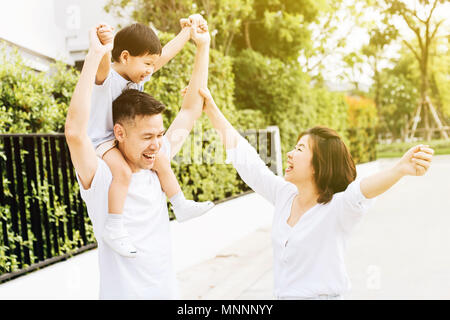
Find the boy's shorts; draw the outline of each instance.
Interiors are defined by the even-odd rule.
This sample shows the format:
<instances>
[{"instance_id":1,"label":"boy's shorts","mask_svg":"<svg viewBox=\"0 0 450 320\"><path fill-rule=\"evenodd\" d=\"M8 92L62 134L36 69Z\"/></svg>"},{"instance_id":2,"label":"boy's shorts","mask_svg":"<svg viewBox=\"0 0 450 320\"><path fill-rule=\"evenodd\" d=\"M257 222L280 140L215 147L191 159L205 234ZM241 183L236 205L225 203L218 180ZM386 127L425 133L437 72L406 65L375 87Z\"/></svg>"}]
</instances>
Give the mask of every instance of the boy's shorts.
<instances>
[{"instance_id":1,"label":"boy's shorts","mask_svg":"<svg viewBox=\"0 0 450 320\"><path fill-rule=\"evenodd\" d=\"M103 159L103 157L106 153L107 152L117 146L117 140L115 139L111 140L109 140L104 142L97 147L95 151L96 151L96 155L100 158Z\"/></svg>"}]
</instances>

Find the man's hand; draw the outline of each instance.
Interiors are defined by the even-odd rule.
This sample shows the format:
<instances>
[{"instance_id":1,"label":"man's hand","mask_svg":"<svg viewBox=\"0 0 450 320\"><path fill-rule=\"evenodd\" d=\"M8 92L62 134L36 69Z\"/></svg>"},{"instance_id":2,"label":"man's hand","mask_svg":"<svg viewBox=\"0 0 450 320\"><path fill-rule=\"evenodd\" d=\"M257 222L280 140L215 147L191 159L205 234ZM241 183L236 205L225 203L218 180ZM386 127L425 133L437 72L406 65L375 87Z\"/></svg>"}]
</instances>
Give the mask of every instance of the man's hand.
<instances>
[{"instance_id":1,"label":"man's hand","mask_svg":"<svg viewBox=\"0 0 450 320\"><path fill-rule=\"evenodd\" d=\"M434 155L434 150L430 148L426 145L418 145L413 147L406 152L397 164L396 167L403 175L421 176L425 174L431 164L433 153Z\"/></svg>"},{"instance_id":2,"label":"man's hand","mask_svg":"<svg viewBox=\"0 0 450 320\"><path fill-rule=\"evenodd\" d=\"M97 31L101 28L101 24L100 24L95 27L92 28L89 33L90 44L89 47L89 51L100 54L105 54L113 49L113 42L111 41L105 44L102 44L97 33Z\"/></svg>"},{"instance_id":3,"label":"man's hand","mask_svg":"<svg viewBox=\"0 0 450 320\"><path fill-rule=\"evenodd\" d=\"M97 35L100 41L103 45L110 43L112 43L114 38L114 27L112 27L106 24L99 24L97 27Z\"/></svg>"},{"instance_id":4,"label":"man's hand","mask_svg":"<svg viewBox=\"0 0 450 320\"><path fill-rule=\"evenodd\" d=\"M204 112L208 111L208 109L210 109L217 106L216 105L215 102L208 88L200 88L199 91L200 94L204 100L203 109Z\"/></svg>"},{"instance_id":5,"label":"man's hand","mask_svg":"<svg viewBox=\"0 0 450 320\"><path fill-rule=\"evenodd\" d=\"M199 91L200 94L204 100L203 107L203 111L205 112L210 108L214 106L216 106L215 102L208 88L202 89L204 88L200 88ZM188 87L186 87L180 91L181 95L184 97L186 94Z\"/></svg>"}]
</instances>

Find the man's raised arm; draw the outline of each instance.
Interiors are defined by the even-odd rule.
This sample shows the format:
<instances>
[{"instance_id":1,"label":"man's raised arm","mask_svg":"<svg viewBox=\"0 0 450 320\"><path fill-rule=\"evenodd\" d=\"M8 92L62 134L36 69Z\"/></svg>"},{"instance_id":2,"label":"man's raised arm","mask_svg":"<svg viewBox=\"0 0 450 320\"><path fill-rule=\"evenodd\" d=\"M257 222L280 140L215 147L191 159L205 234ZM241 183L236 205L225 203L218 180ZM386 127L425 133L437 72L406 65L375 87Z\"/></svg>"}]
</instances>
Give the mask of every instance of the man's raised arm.
<instances>
[{"instance_id":1,"label":"man's raised arm","mask_svg":"<svg viewBox=\"0 0 450 320\"><path fill-rule=\"evenodd\" d=\"M193 24L191 32L192 32L191 36L197 47L193 71L180 111L168 129L166 135L171 145L171 158L173 158L180 149L192 129L195 122L202 114L203 99L199 93L199 89L207 87L209 56L210 36L206 27L204 32L199 29L197 24Z\"/></svg>"},{"instance_id":2,"label":"man's raised arm","mask_svg":"<svg viewBox=\"0 0 450 320\"><path fill-rule=\"evenodd\" d=\"M88 189L96 172L98 163L94 148L88 136L87 131L88 124L91 105L91 97L96 75L96 73L103 56L108 52L112 50L112 44L102 45L99 40L97 34L97 28L92 28L89 35L90 39L90 45L89 50L84 62L83 68L76 86L68 109L65 127L65 135L69 148L72 162L84 188Z\"/></svg>"}]
</instances>

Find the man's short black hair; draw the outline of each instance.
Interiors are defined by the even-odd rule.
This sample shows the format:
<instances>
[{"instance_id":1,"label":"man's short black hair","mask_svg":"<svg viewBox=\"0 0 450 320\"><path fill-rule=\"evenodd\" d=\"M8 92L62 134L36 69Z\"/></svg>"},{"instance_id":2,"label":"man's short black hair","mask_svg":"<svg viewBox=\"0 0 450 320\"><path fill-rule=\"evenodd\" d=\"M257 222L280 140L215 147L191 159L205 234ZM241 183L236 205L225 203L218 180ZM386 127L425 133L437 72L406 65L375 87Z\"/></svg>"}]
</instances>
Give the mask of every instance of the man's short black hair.
<instances>
[{"instance_id":1,"label":"man's short black hair","mask_svg":"<svg viewBox=\"0 0 450 320\"><path fill-rule=\"evenodd\" d=\"M131 56L141 56L145 54L154 54L161 55L162 51L162 47L159 38L151 28L141 23L135 23L120 30L114 37L114 44L112 52L112 56L113 60L118 62L121 54L125 49L129 52Z\"/></svg>"},{"instance_id":2,"label":"man's short black hair","mask_svg":"<svg viewBox=\"0 0 450 320\"><path fill-rule=\"evenodd\" d=\"M122 123L129 120L134 121L136 116L150 116L162 113L165 109L165 105L150 95L144 92L134 89L127 89L122 92L122 94L113 101L113 124Z\"/></svg>"}]
</instances>

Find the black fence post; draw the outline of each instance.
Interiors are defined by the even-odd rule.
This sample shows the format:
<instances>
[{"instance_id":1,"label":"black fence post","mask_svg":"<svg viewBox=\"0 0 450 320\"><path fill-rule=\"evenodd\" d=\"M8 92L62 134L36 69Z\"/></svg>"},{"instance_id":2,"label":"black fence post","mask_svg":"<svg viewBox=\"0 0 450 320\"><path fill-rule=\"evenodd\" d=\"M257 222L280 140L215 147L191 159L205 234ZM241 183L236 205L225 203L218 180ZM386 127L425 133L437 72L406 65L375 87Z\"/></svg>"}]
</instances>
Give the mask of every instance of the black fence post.
<instances>
[{"instance_id":1,"label":"black fence post","mask_svg":"<svg viewBox=\"0 0 450 320\"><path fill-rule=\"evenodd\" d=\"M4 215L1 220L2 225L3 239L3 245L7 248L4 253L6 256L10 256L11 252L8 235L8 222L7 217L8 216ZM4 163L3 159L0 156L0 206L6 206L5 188L3 184L4 183L3 179ZM7 270L3 270L4 273Z\"/></svg>"},{"instance_id":2,"label":"black fence post","mask_svg":"<svg viewBox=\"0 0 450 320\"><path fill-rule=\"evenodd\" d=\"M25 202L24 187L23 177L22 162L21 152L20 137L13 137L14 155L16 173L17 185L17 190L19 201L20 223L22 241L27 242L29 239L28 234L27 215ZM31 265L30 254L29 249L27 245L22 245L24 254L23 258L23 262L28 265Z\"/></svg>"},{"instance_id":3,"label":"black fence post","mask_svg":"<svg viewBox=\"0 0 450 320\"><path fill-rule=\"evenodd\" d=\"M44 245L42 235L41 214L39 204L37 198L39 191L36 170L35 142L35 137L24 137L23 142L27 153L25 156L26 176L28 192L28 199L32 231L34 236L33 243L33 248L34 254L40 262L44 260L43 249Z\"/></svg>"},{"instance_id":4,"label":"black fence post","mask_svg":"<svg viewBox=\"0 0 450 320\"><path fill-rule=\"evenodd\" d=\"M6 202L10 207L12 230L14 234L18 235L20 231L19 230L18 206L17 202L16 193L16 181L14 173L13 160L12 137L5 137L3 140L6 159L6 175L9 182L9 190L11 195L7 196ZM13 241L14 247L14 254L17 258L18 262L18 267L21 268L22 266L22 253L21 246L16 242L18 241Z\"/></svg>"},{"instance_id":5,"label":"black fence post","mask_svg":"<svg viewBox=\"0 0 450 320\"><path fill-rule=\"evenodd\" d=\"M47 203L41 199L40 204L42 208L42 215L44 227L45 239L45 258L51 258L52 256L51 234L50 229L49 219L47 210ZM45 176L44 169L44 156L42 150L43 145L42 142L45 138L37 139L37 146L38 154L37 158L39 163L39 177L40 185L39 189L42 190L44 187ZM45 159L49 162L47 156ZM48 170L46 175L50 174ZM46 141L44 147L44 149L46 145Z\"/></svg>"}]
</instances>

